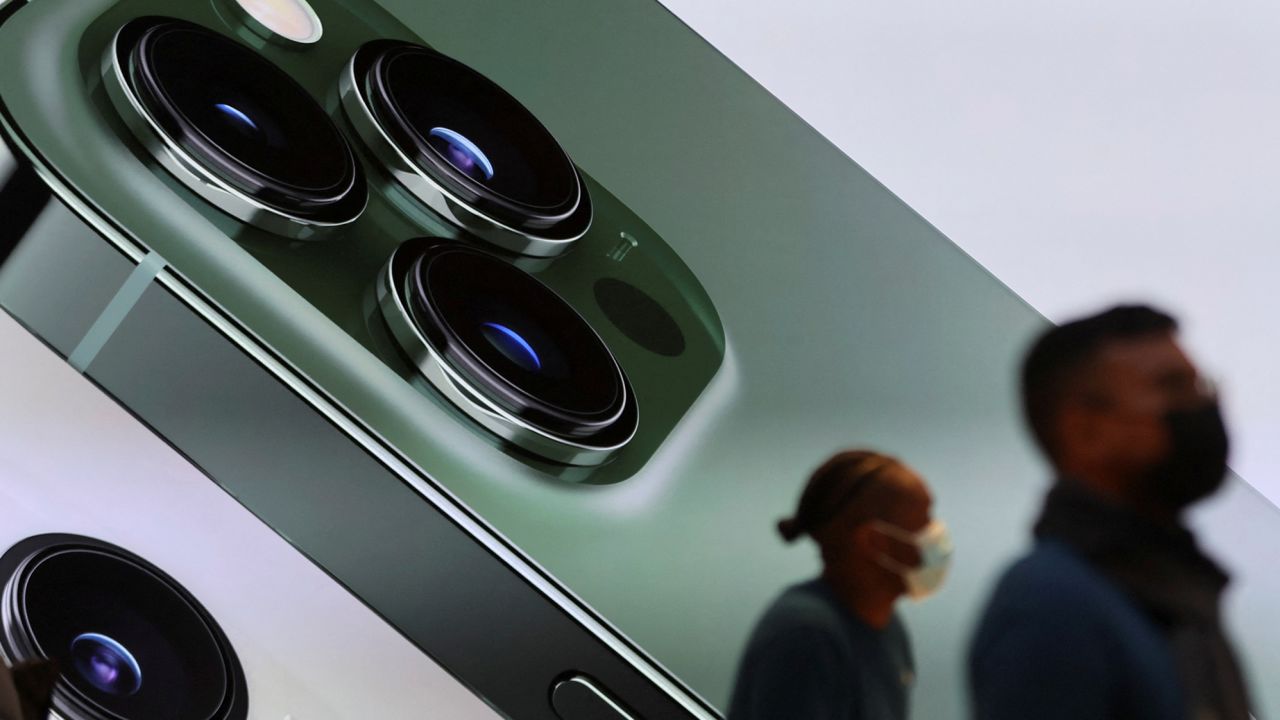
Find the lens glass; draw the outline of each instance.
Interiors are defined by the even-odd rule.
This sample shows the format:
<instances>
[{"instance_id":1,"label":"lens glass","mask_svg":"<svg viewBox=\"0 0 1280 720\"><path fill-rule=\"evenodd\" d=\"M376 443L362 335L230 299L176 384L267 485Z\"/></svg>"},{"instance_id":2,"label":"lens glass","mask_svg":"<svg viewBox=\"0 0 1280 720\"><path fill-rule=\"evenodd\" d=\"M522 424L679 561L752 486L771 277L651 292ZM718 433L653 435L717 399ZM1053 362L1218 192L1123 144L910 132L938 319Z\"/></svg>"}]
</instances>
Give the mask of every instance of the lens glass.
<instances>
[{"instance_id":1,"label":"lens glass","mask_svg":"<svg viewBox=\"0 0 1280 720\"><path fill-rule=\"evenodd\" d=\"M141 668L131 653L121 644L109 637L98 633L83 633L72 641L70 653L74 670L86 681L101 691L114 695L131 695L141 688Z\"/></svg>"},{"instance_id":2,"label":"lens glass","mask_svg":"<svg viewBox=\"0 0 1280 720\"><path fill-rule=\"evenodd\" d=\"M252 137L256 137L260 135L262 131L258 126L248 115L231 105L224 103L215 103L214 108L222 112L226 120L230 122L233 128L242 134Z\"/></svg>"},{"instance_id":3,"label":"lens glass","mask_svg":"<svg viewBox=\"0 0 1280 720\"><path fill-rule=\"evenodd\" d=\"M464 178L465 191L477 192L479 201L491 201L508 210L517 210L534 219L561 220L577 208L581 191L576 171L556 140L524 106L490 80L458 62L427 49L414 46L400 46L382 55L374 67L373 82L375 93L387 115L401 145L410 148L424 171L439 178L441 167L448 166Z\"/></svg>"},{"instance_id":4,"label":"lens glass","mask_svg":"<svg viewBox=\"0 0 1280 720\"><path fill-rule=\"evenodd\" d=\"M66 682L88 701L108 713L132 720L215 717L225 702L228 686L228 659L202 615L171 584L134 562L95 549L58 550L38 560L27 578L21 600L32 636L41 653L63 667Z\"/></svg>"},{"instance_id":5,"label":"lens glass","mask_svg":"<svg viewBox=\"0 0 1280 720\"><path fill-rule=\"evenodd\" d=\"M458 170L472 179L483 182L493 179L494 171L492 164L482 150L464 136L446 128L433 128L429 134L429 145Z\"/></svg>"},{"instance_id":6,"label":"lens glass","mask_svg":"<svg viewBox=\"0 0 1280 720\"><path fill-rule=\"evenodd\" d=\"M444 325L458 355L478 361L480 380L491 379L537 406L584 420L615 414L623 399L623 378L609 350L583 318L550 289L526 273L485 253L463 249L452 249L431 256L417 267L419 303L429 304Z\"/></svg>"},{"instance_id":7,"label":"lens glass","mask_svg":"<svg viewBox=\"0 0 1280 720\"><path fill-rule=\"evenodd\" d=\"M502 324L490 322L481 323L481 333L486 340L509 360L528 372L535 373L541 370L541 361L536 351L521 335Z\"/></svg>"},{"instance_id":8,"label":"lens glass","mask_svg":"<svg viewBox=\"0 0 1280 720\"><path fill-rule=\"evenodd\" d=\"M131 79L151 114L181 146L227 182L250 194L282 203L291 202L300 211L335 201L351 190L357 170L348 145L324 111L304 89L268 60L227 37L185 22L165 21L144 32L131 55Z\"/></svg>"}]
</instances>

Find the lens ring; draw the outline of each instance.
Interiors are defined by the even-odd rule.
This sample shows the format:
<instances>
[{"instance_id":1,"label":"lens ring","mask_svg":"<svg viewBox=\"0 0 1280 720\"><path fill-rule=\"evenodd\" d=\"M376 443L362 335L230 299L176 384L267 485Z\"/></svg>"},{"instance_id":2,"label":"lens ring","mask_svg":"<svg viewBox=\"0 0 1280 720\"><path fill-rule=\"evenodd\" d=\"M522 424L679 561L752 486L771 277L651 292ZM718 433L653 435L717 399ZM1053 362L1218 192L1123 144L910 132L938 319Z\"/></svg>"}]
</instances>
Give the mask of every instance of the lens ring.
<instances>
[{"instance_id":1,"label":"lens ring","mask_svg":"<svg viewBox=\"0 0 1280 720\"><path fill-rule=\"evenodd\" d=\"M596 433L617 419L625 402L624 378L612 354L588 323L576 311L545 285L512 265L482 251L457 244L435 246L420 256L406 281L414 316L432 335L443 339L438 349L453 367L467 375L488 397L510 411L554 433L572 436Z\"/></svg>"},{"instance_id":2,"label":"lens ring","mask_svg":"<svg viewBox=\"0 0 1280 720\"><path fill-rule=\"evenodd\" d=\"M585 232L591 221L590 199L578 171L553 136L530 111L497 84L463 64L424 46L384 39L363 45L353 58L343 90L343 102L354 122L373 126L368 132L356 127L366 142L390 149L375 148L384 160L390 155L393 164L407 163L409 172L428 181L411 185L410 193L439 213L438 193L472 213L474 218L445 217L472 232L511 250L512 239L493 239L500 230L538 240L573 240ZM399 181L405 181L404 173L392 172Z\"/></svg>"},{"instance_id":3,"label":"lens ring","mask_svg":"<svg viewBox=\"0 0 1280 720\"><path fill-rule=\"evenodd\" d=\"M465 389L464 397L480 398L480 404L512 418L538 435L533 452L553 459L590 457L594 459L570 464L592 464L621 448L636 431L636 399L625 374L602 339L579 313L547 286L504 260L462 243L425 237L403 244L388 263L379 301L394 336L432 384L484 425L494 411L471 412L452 390L458 385ZM546 438L561 441L562 447L546 451Z\"/></svg>"},{"instance_id":4,"label":"lens ring","mask_svg":"<svg viewBox=\"0 0 1280 720\"><path fill-rule=\"evenodd\" d=\"M239 200L251 202L255 208L305 224L330 225L349 222L361 212L368 196L363 173L346 139L316 100L284 71L248 47L204 27L181 20L153 17L131 21L118 32L112 54L118 76L109 89L118 88L124 97L116 103L128 120L139 114L144 123L129 123L157 155L160 150L181 155L180 166L189 167ZM179 175L190 187L239 217L244 214L184 177ZM149 142L153 135L160 140L160 148ZM159 159L171 170L175 163Z\"/></svg>"},{"instance_id":5,"label":"lens ring","mask_svg":"<svg viewBox=\"0 0 1280 720\"><path fill-rule=\"evenodd\" d=\"M229 642L207 611L179 584L150 563L114 545L79 535L39 535L19 542L0 557L4 627L0 637L0 648L8 662L52 658L64 672L52 699L56 714L76 720L148 720L177 717L204 718L208 720L242 720L248 715L244 673Z\"/></svg>"}]
</instances>

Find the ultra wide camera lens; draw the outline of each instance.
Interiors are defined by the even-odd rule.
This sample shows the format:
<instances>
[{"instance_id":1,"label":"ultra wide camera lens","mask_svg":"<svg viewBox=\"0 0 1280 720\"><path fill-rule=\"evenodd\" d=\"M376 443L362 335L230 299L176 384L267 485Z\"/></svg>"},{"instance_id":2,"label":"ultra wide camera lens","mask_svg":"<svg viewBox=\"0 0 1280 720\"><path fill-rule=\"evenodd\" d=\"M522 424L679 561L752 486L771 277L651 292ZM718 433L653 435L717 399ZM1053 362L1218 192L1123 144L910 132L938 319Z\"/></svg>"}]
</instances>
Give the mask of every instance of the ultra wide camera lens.
<instances>
[{"instance_id":1,"label":"ultra wide camera lens","mask_svg":"<svg viewBox=\"0 0 1280 720\"><path fill-rule=\"evenodd\" d=\"M634 434L638 412L629 382L605 343L582 316L547 286L513 265L476 248L449 241L422 239L403 244L390 261L382 309L395 335L433 383L432 362L447 367L448 376L465 386L465 396L483 398L541 438L558 438L574 448L620 447ZM581 457L572 452L556 453L554 449L541 453L555 459ZM419 353L413 343L420 342L425 352ZM395 303L385 301L388 294L394 294ZM483 422L485 413L474 415ZM519 434L508 436L519 442Z\"/></svg>"},{"instance_id":2,"label":"ultra wide camera lens","mask_svg":"<svg viewBox=\"0 0 1280 720\"><path fill-rule=\"evenodd\" d=\"M378 41L363 46L352 61L352 92L360 94L355 113L367 113L378 129L377 141L388 140L398 155L412 162L412 171L428 179L431 191L439 191L481 217L513 232L535 238L572 239L582 234L590 224L590 202L575 166L548 130L522 104L495 83L470 68L429 48L399 41ZM430 197L419 197L434 207Z\"/></svg>"},{"instance_id":3,"label":"ultra wide camera lens","mask_svg":"<svg viewBox=\"0 0 1280 720\"><path fill-rule=\"evenodd\" d=\"M333 225L352 219L363 209L367 193L363 175L348 144L321 106L299 84L263 56L229 38L195 24L172 19L146 18L127 24L118 35L115 53L123 71L125 87L156 131L218 181L276 213L304 222Z\"/></svg>"},{"instance_id":4,"label":"ultra wide camera lens","mask_svg":"<svg viewBox=\"0 0 1280 720\"><path fill-rule=\"evenodd\" d=\"M55 660L64 672L53 699L56 712L71 720L148 720L166 718L207 718L211 720L239 720L247 716L244 675L226 638L206 611L176 582L140 558L108 544L78 536L48 535L25 540L0 557L0 572L6 580L3 593L5 627L0 642L9 661L43 658Z\"/></svg>"}]
</instances>

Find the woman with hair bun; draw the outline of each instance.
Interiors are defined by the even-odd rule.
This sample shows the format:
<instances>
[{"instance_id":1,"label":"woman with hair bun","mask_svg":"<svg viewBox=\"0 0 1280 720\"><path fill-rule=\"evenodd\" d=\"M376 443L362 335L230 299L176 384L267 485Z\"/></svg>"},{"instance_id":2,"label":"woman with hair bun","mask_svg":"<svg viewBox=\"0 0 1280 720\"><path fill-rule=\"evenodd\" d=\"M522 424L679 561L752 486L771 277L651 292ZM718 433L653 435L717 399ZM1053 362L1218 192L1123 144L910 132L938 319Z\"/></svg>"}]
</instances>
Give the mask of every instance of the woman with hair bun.
<instances>
[{"instance_id":1,"label":"woman with hair bun","mask_svg":"<svg viewBox=\"0 0 1280 720\"><path fill-rule=\"evenodd\" d=\"M932 496L923 479L898 459L869 450L850 450L833 455L810 476L794 515L778 522L778 530L787 543L806 535L818 545L824 566L819 577L787 588L766 611L753 632L739 666L728 720L904 720L908 715L908 695L914 680L913 660L906 631L894 608L902 595L921 600L936 591L945 576L953 549L944 523L931 517Z\"/></svg>"}]
</instances>

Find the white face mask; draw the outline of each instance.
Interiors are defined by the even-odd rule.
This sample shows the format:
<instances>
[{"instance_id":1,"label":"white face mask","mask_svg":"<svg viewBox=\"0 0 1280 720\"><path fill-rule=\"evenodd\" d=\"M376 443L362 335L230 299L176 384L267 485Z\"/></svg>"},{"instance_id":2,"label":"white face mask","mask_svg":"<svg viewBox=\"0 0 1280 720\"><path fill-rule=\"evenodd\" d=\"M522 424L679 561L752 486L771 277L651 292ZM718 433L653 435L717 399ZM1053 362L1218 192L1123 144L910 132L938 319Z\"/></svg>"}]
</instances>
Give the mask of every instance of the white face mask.
<instances>
[{"instance_id":1,"label":"white face mask","mask_svg":"<svg viewBox=\"0 0 1280 720\"><path fill-rule=\"evenodd\" d=\"M953 552L953 546L946 526L941 520L934 520L918 532L912 533L890 523L875 520L874 527L881 532L916 547L921 557L921 564L914 567L907 566L884 554L877 558L878 563L903 577L908 596L915 600L921 600L935 593L942 584L949 568Z\"/></svg>"}]
</instances>

